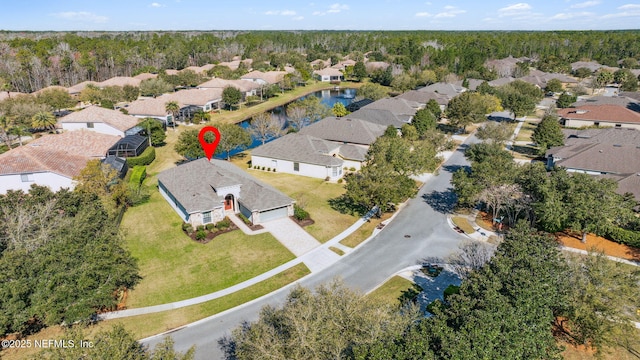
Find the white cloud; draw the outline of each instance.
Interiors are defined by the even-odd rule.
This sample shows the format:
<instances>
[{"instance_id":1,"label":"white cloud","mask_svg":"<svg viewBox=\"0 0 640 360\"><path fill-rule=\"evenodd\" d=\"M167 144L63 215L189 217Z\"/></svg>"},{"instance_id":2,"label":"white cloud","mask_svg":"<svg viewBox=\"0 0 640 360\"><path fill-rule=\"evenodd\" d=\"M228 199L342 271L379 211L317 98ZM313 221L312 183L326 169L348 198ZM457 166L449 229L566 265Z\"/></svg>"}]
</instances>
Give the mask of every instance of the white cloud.
<instances>
[{"instance_id":1,"label":"white cloud","mask_svg":"<svg viewBox=\"0 0 640 360\"><path fill-rule=\"evenodd\" d=\"M591 0L593 1L588 1L580 3L575 4L570 6L570 8L583 8L595 6L601 3L601 1L599 0Z\"/></svg>"},{"instance_id":2,"label":"white cloud","mask_svg":"<svg viewBox=\"0 0 640 360\"><path fill-rule=\"evenodd\" d=\"M151 7L158 8L162 7L165 7L165 5L155 2L152 3L148 6Z\"/></svg>"},{"instance_id":3,"label":"white cloud","mask_svg":"<svg viewBox=\"0 0 640 360\"><path fill-rule=\"evenodd\" d=\"M296 14L296 12L291 10L271 10L265 12L265 15L272 15L291 16L295 16Z\"/></svg>"},{"instance_id":4,"label":"white cloud","mask_svg":"<svg viewBox=\"0 0 640 360\"><path fill-rule=\"evenodd\" d=\"M532 8L528 3L516 3L518 4L513 4L503 8L499 9L498 12L500 17L509 16L523 15L524 14L529 13Z\"/></svg>"},{"instance_id":5,"label":"white cloud","mask_svg":"<svg viewBox=\"0 0 640 360\"><path fill-rule=\"evenodd\" d=\"M559 13L551 17L550 20L565 20L577 18L585 18L594 16L595 14L591 12L580 12L576 13Z\"/></svg>"},{"instance_id":6,"label":"white cloud","mask_svg":"<svg viewBox=\"0 0 640 360\"><path fill-rule=\"evenodd\" d=\"M419 12L414 15L417 17L427 17L431 16L431 14L427 12Z\"/></svg>"},{"instance_id":7,"label":"white cloud","mask_svg":"<svg viewBox=\"0 0 640 360\"><path fill-rule=\"evenodd\" d=\"M627 4L619 7L616 9L623 10L640 10L640 4Z\"/></svg>"},{"instance_id":8,"label":"white cloud","mask_svg":"<svg viewBox=\"0 0 640 360\"><path fill-rule=\"evenodd\" d=\"M619 7L617 9L622 11L617 13L607 14L601 17L603 19L617 18L626 17L640 17L640 4L627 4Z\"/></svg>"},{"instance_id":9,"label":"white cloud","mask_svg":"<svg viewBox=\"0 0 640 360\"><path fill-rule=\"evenodd\" d=\"M445 6L445 8L444 8L446 11L439 13L434 16L436 18L450 18L455 17L455 16L466 12L467 11L463 10L457 8L453 6Z\"/></svg>"},{"instance_id":10,"label":"white cloud","mask_svg":"<svg viewBox=\"0 0 640 360\"><path fill-rule=\"evenodd\" d=\"M95 14L90 12L81 11L75 12L77 11L70 11L68 12L62 12L51 14L54 16L63 19L82 22L101 23L105 23L108 21L108 17Z\"/></svg>"},{"instance_id":11,"label":"white cloud","mask_svg":"<svg viewBox=\"0 0 640 360\"><path fill-rule=\"evenodd\" d=\"M330 4L329 10L326 12L331 13L338 13L344 10L349 10L349 6L345 4L342 4L336 3L331 5Z\"/></svg>"},{"instance_id":12,"label":"white cloud","mask_svg":"<svg viewBox=\"0 0 640 360\"><path fill-rule=\"evenodd\" d=\"M295 16L297 17L293 17L292 20L296 21L300 21L304 19L304 17L302 16Z\"/></svg>"}]
</instances>

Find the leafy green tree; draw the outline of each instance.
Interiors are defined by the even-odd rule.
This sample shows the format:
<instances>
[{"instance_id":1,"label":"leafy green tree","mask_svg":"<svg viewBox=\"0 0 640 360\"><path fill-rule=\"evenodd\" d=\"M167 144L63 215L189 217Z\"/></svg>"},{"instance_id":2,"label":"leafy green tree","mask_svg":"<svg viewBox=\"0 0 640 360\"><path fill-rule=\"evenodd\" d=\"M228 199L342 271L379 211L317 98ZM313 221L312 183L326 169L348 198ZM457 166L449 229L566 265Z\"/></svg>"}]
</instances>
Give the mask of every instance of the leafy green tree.
<instances>
[{"instance_id":1,"label":"leafy green tree","mask_svg":"<svg viewBox=\"0 0 640 360\"><path fill-rule=\"evenodd\" d=\"M367 77L367 71L365 66L363 62L361 61L357 61L354 66L353 73L353 75L359 83L362 80Z\"/></svg>"},{"instance_id":2,"label":"leafy green tree","mask_svg":"<svg viewBox=\"0 0 640 360\"><path fill-rule=\"evenodd\" d=\"M139 97L140 93L140 89L137 87L130 85L125 85L123 88L123 100L130 102L134 101Z\"/></svg>"},{"instance_id":3,"label":"leafy green tree","mask_svg":"<svg viewBox=\"0 0 640 360\"><path fill-rule=\"evenodd\" d=\"M349 112L344 105L340 102L336 102L333 107L332 109L332 113L337 117L343 117L349 114Z\"/></svg>"},{"instance_id":4,"label":"leafy green tree","mask_svg":"<svg viewBox=\"0 0 640 360\"><path fill-rule=\"evenodd\" d=\"M385 69L377 69L372 72L370 76L371 82L379 84L383 86L391 86L391 84L393 80L392 70L392 66L390 66Z\"/></svg>"},{"instance_id":5,"label":"leafy green tree","mask_svg":"<svg viewBox=\"0 0 640 360\"><path fill-rule=\"evenodd\" d=\"M610 83L614 81L614 75L608 70L604 69L600 69L595 75L595 79L598 85L601 87L605 86Z\"/></svg>"},{"instance_id":6,"label":"leafy green tree","mask_svg":"<svg viewBox=\"0 0 640 360\"><path fill-rule=\"evenodd\" d=\"M390 85L394 91L399 92L403 92L414 89L417 84L416 80L409 74L403 73L393 78Z\"/></svg>"},{"instance_id":7,"label":"leafy green tree","mask_svg":"<svg viewBox=\"0 0 640 360\"><path fill-rule=\"evenodd\" d=\"M545 116L538 125L530 138L538 145L538 155L544 155L549 148L556 146L560 146L564 144L564 136L560 125L556 116Z\"/></svg>"},{"instance_id":8,"label":"leafy green tree","mask_svg":"<svg viewBox=\"0 0 640 360\"><path fill-rule=\"evenodd\" d=\"M173 90L175 87L161 78L159 77L145 80L140 83L139 90L141 95L145 96L149 96L156 97L169 92Z\"/></svg>"},{"instance_id":9,"label":"leafy green tree","mask_svg":"<svg viewBox=\"0 0 640 360\"><path fill-rule=\"evenodd\" d=\"M401 313L369 297L364 296L349 289L339 281L335 280L328 284L319 286L313 291L298 286L292 289L281 308L266 307L262 309L258 320L235 329L227 347L231 350L227 357L242 359L264 359L268 358L317 360L351 358L355 347L372 344L386 338L399 336L408 325L417 318L415 311L410 309Z\"/></svg>"},{"instance_id":10,"label":"leafy green tree","mask_svg":"<svg viewBox=\"0 0 640 360\"><path fill-rule=\"evenodd\" d=\"M220 133L220 141L216 150L216 154L221 154L226 153L227 160L230 160L230 152L237 148L243 149L251 145L252 141L251 137L247 131L235 124L217 124L216 126Z\"/></svg>"},{"instance_id":11,"label":"leafy green tree","mask_svg":"<svg viewBox=\"0 0 640 360\"><path fill-rule=\"evenodd\" d=\"M388 92L387 88L381 85L373 83L366 83L357 90L357 94L358 98L369 99L375 101L379 100L388 96Z\"/></svg>"},{"instance_id":12,"label":"leafy green tree","mask_svg":"<svg viewBox=\"0 0 640 360\"><path fill-rule=\"evenodd\" d=\"M249 131L254 138L259 139L262 143L264 145L266 141L272 138L277 137L283 134L283 130L281 122L277 118L266 112L264 112L254 116L251 120L250 124Z\"/></svg>"},{"instance_id":13,"label":"leafy green tree","mask_svg":"<svg viewBox=\"0 0 640 360\"><path fill-rule=\"evenodd\" d=\"M550 91L555 93L564 91L563 90L563 86L559 79L553 78L547 82L545 89L546 91Z\"/></svg>"},{"instance_id":14,"label":"leafy green tree","mask_svg":"<svg viewBox=\"0 0 640 360\"><path fill-rule=\"evenodd\" d=\"M638 78L634 76L629 76L631 77L628 77L621 83L620 90L623 91L633 92L638 90Z\"/></svg>"},{"instance_id":15,"label":"leafy green tree","mask_svg":"<svg viewBox=\"0 0 640 360\"><path fill-rule=\"evenodd\" d=\"M417 131L419 136L421 136L427 132L427 131L435 129L437 124L436 117L428 108L424 108L417 111L412 120L412 123Z\"/></svg>"},{"instance_id":16,"label":"leafy green tree","mask_svg":"<svg viewBox=\"0 0 640 360\"><path fill-rule=\"evenodd\" d=\"M478 129L476 133L477 137L482 140L496 143L503 144L512 137L513 133L510 127L504 123L494 122L487 122L486 124Z\"/></svg>"},{"instance_id":17,"label":"leafy green tree","mask_svg":"<svg viewBox=\"0 0 640 360\"><path fill-rule=\"evenodd\" d=\"M186 129L179 134L174 149L178 154L188 159L194 159L206 156L205 155L198 138L199 134L199 130L195 129ZM206 140L213 141L213 138L209 139L205 138Z\"/></svg>"},{"instance_id":18,"label":"leafy green tree","mask_svg":"<svg viewBox=\"0 0 640 360\"><path fill-rule=\"evenodd\" d=\"M436 100L434 99L430 99L424 108L428 110L435 116L436 120L440 118L442 111L440 106Z\"/></svg>"},{"instance_id":19,"label":"leafy green tree","mask_svg":"<svg viewBox=\"0 0 640 360\"><path fill-rule=\"evenodd\" d=\"M156 147L161 146L165 144L166 135L163 124L159 121L155 119L151 118L146 118L137 125L143 128L150 140L150 145Z\"/></svg>"},{"instance_id":20,"label":"leafy green tree","mask_svg":"<svg viewBox=\"0 0 640 360\"><path fill-rule=\"evenodd\" d=\"M565 92L563 92L558 98L556 102L556 106L559 108L567 108L571 107L573 103L575 103L577 99L577 95L571 95Z\"/></svg>"},{"instance_id":21,"label":"leafy green tree","mask_svg":"<svg viewBox=\"0 0 640 360\"><path fill-rule=\"evenodd\" d=\"M240 90L232 86L229 86L225 87L222 93L222 99L225 104L231 109L235 106L239 104L242 99L242 94Z\"/></svg>"},{"instance_id":22,"label":"leafy green tree","mask_svg":"<svg viewBox=\"0 0 640 360\"><path fill-rule=\"evenodd\" d=\"M472 123L483 122L486 118L486 114L496 111L500 109L499 100L492 95L486 95L470 92L463 92L450 101L446 110L446 117L451 125L463 128L466 132L466 127Z\"/></svg>"},{"instance_id":23,"label":"leafy green tree","mask_svg":"<svg viewBox=\"0 0 640 360\"><path fill-rule=\"evenodd\" d=\"M412 141L418 140L419 136L418 132L414 126L410 124L403 124L401 128L401 133L403 138Z\"/></svg>"},{"instance_id":24,"label":"leafy green tree","mask_svg":"<svg viewBox=\"0 0 640 360\"><path fill-rule=\"evenodd\" d=\"M75 106L76 102L72 98L68 92L62 89L56 88L51 88L53 89L48 89L41 92L36 96L37 101L48 106L53 110L60 110L69 108Z\"/></svg>"},{"instance_id":25,"label":"leafy green tree","mask_svg":"<svg viewBox=\"0 0 640 360\"><path fill-rule=\"evenodd\" d=\"M301 107L305 109L306 117L310 123L312 123L332 115L331 109L320 101L320 98L313 96L308 96L303 99L296 101L294 104Z\"/></svg>"},{"instance_id":26,"label":"leafy green tree","mask_svg":"<svg viewBox=\"0 0 640 360\"><path fill-rule=\"evenodd\" d=\"M37 129L53 129L57 123L55 117L49 112L39 112L33 115L31 124L32 128Z\"/></svg>"},{"instance_id":27,"label":"leafy green tree","mask_svg":"<svg viewBox=\"0 0 640 360\"><path fill-rule=\"evenodd\" d=\"M510 93L503 94L501 98L502 102L502 106L506 109L510 110L514 115L514 120L531 112L535 109L536 103L535 99L528 96L524 94L516 92L508 92Z\"/></svg>"},{"instance_id":28,"label":"leafy green tree","mask_svg":"<svg viewBox=\"0 0 640 360\"><path fill-rule=\"evenodd\" d=\"M393 125L389 125L386 129L383 135L384 137L393 138L397 137L398 135L398 130Z\"/></svg>"},{"instance_id":29,"label":"leafy green tree","mask_svg":"<svg viewBox=\"0 0 640 360\"><path fill-rule=\"evenodd\" d=\"M632 78L636 78L635 77L631 71L627 69L620 69L616 71L615 71L613 75L614 82L617 84L621 84L627 81Z\"/></svg>"},{"instance_id":30,"label":"leafy green tree","mask_svg":"<svg viewBox=\"0 0 640 360\"><path fill-rule=\"evenodd\" d=\"M478 92L482 94L489 94L491 95L495 93L495 89L489 85L487 81L483 81L476 89L476 92Z\"/></svg>"},{"instance_id":31,"label":"leafy green tree","mask_svg":"<svg viewBox=\"0 0 640 360\"><path fill-rule=\"evenodd\" d=\"M579 68L574 71L574 75L579 78L582 79L586 78L592 75L592 71L588 68L581 67L583 68Z\"/></svg>"}]
</instances>

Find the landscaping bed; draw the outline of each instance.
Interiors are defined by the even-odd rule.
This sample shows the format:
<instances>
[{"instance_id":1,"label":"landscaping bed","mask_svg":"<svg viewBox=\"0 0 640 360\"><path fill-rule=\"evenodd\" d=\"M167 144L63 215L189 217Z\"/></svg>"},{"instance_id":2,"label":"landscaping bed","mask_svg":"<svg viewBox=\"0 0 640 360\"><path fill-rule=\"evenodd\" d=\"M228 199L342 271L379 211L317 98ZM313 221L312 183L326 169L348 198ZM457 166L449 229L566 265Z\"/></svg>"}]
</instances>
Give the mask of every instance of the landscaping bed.
<instances>
[{"instance_id":1,"label":"landscaping bed","mask_svg":"<svg viewBox=\"0 0 640 360\"><path fill-rule=\"evenodd\" d=\"M290 219L297 223L299 226L304 227L314 224L315 222L313 219L309 218L300 220L294 216L290 216Z\"/></svg>"},{"instance_id":2,"label":"landscaping bed","mask_svg":"<svg viewBox=\"0 0 640 360\"><path fill-rule=\"evenodd\" d=\"M584 250L590 250L601 251L607 255L634 261L640 261L640 249L617 243L595 235L593 234L587 234L587 240L585 244L581 242L582 235L578 233L561 232L555 234L558 241L561 245L572 248Z\"/></svg>"},{"instance_id":3,"label":"landscaping bed","mask_svg":"<svg viewBox=\"0 0 640 360\"><path fill-rule=\"evenodd\" d=\"M238 230L237 226L227 218L226 218L215 225L213 224L208 224L205 226L198 226L196 230L188 223L183 224L182 228L186 235L190 237L193 240L202 244L206 244L212 240L217 236L233 231Z\"/></svg>"}]
</instances>

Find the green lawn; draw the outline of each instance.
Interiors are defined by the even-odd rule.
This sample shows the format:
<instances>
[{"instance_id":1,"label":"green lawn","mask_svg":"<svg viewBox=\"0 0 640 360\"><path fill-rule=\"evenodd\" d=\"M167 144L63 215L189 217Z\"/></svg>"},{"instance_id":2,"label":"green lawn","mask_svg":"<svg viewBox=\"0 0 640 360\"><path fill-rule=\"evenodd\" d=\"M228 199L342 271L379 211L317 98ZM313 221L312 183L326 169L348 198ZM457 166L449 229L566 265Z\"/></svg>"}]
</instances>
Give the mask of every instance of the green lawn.
<instances>
[{"instance_id":1,"label":"green lawn","mask_svg":"<svg viewBox=\"0 0 640 360\"><path fill-rule=\"evenodd\" d=\"M247 168L247 162L250 158L250 154L247 150L241 156L232 158L232 162L246 171L251 175L273 186L287 195L296 200L297 204L308 211L315 224L308 226L304 229L321 242L326 242L343 231L354 223L359 217L339 213L331 208L328 201L341 195L345 192L344 185L335 183L330 183L323 180L309 177L250 169Z\"/></svg>"},{"instance_id":2,"label":"green lawn","mask_svg":"<svg viewBox=\"0 0 640 360\"><path fill-rule=\"evenodd\" d=\"M473 233L475 231L467 219L463 217L457 216L453 216L452 218L452 222L462 230L466 233L469 234Z\"/></svg>"},{"instance_id":3,"label":"green lawn","mask_svg":"<svg viewBox=\"0 0 640 360\"><path fill-rule=\"evenodd\" d=\"M401 304L399 300L403 293L410 289L414 288L414 283L402 277L398 276L394 276L379 287L375 290L368 294L367 296L373 298L390 305L397 306Z\"/></svg>"},{"instance_id":4,"label":"green lawn","mask_svg":"<svg viewBox=\"0 0 640 360\"><path fill-rule=\"evenodd\" d=\"M127 307L141 307L177 301L202 295L220 290L254 277L294 258L290 252L268 233L249 237L238 230L217 237L207 244L200 244L190 239L181 230L182 221L153 186L151 200L143 205L131 208L125 213L121 227L125 231L126 245L134 257L138 259L142 280L129 295Z\"/></svg>"},{"instance_id":5,"label":"green lawn","mask_svg":"<svg viewBox=\"0 0 640 360\"><path fill-rule=\"evenodd\" d=\"M537 122L539 122L539 120L535 120L527 119L523 124L515 140L518 141L532 141L530 136L534 133L533 132L537 126Z\"/></svg>"}]
</instances>

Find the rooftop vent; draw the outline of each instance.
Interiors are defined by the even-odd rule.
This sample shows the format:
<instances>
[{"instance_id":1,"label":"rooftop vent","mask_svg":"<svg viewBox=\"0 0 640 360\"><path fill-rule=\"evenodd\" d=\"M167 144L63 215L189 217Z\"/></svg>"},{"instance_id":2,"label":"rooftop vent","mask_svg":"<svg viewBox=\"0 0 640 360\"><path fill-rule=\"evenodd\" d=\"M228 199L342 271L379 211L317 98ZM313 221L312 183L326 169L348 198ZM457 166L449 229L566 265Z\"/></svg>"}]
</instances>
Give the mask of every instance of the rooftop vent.
<instances>
[{"instance_id":1,"label":"rooftop vent","mask_svg":"<svg viewBox=\"0 0 640 360\"><path fill-rule=\"evenodd\" d=\"M589 111L587 110L576 110L576 112L574 113L579 114L585 114Z\"/></svg>"}]
</instances>

